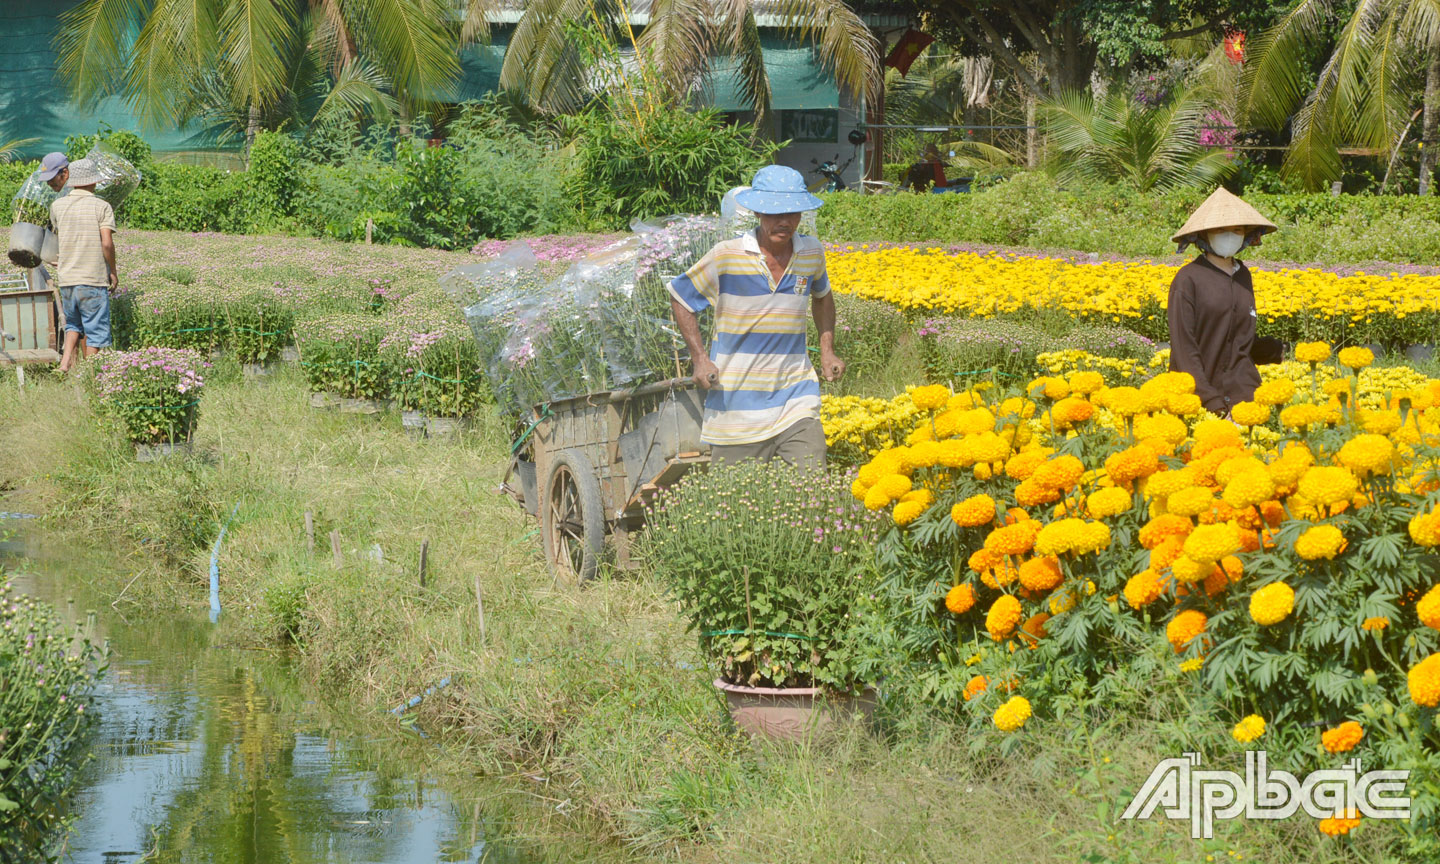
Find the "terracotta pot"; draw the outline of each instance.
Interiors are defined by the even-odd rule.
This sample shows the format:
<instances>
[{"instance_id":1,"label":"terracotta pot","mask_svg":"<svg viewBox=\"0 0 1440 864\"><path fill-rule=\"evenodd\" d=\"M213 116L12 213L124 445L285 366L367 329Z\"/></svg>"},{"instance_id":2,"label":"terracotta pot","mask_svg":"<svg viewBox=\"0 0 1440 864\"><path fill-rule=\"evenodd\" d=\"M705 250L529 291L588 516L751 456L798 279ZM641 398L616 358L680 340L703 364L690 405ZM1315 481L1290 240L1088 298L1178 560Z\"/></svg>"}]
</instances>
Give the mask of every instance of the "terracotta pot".
<instances>
[{"instance_id":1,"label":"terracotta pot","mask_svg":"<svg viewBox=\"0 0 1440 864\"><path fill-rule=\"evenodd\" d=\"M876 691L868 686L859 697L821 695L821 688L756 688L732 684L716 678L713 685L725 694L730 714L735 723L749 734L780 740L798 741L814 734L822 733L857 716L868 721L876 706Z\"/></svg>"}]
</instances>

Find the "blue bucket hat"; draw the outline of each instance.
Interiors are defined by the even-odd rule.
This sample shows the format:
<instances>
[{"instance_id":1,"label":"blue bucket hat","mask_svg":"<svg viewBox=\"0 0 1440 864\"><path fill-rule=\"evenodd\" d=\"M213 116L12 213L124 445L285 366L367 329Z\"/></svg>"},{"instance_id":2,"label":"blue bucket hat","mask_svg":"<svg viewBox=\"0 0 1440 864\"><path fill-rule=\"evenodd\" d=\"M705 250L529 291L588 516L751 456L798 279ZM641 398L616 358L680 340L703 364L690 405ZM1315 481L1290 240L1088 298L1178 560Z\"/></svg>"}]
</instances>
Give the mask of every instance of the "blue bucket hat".
<instances>
[{"instance_id":1,"label":"blue bucket hat","mask_svg":"<svg viewBox=\"0 0 1440 864\"><path fill-rule=\"evenodd\" d=\"M792 168L776 165L771 165L760 169L756 174L749 189L736 193L735 200L739 205L757 214L778 215L818 209L824 202L807 190L802 173Z\"/></svg>"}]
</instances>

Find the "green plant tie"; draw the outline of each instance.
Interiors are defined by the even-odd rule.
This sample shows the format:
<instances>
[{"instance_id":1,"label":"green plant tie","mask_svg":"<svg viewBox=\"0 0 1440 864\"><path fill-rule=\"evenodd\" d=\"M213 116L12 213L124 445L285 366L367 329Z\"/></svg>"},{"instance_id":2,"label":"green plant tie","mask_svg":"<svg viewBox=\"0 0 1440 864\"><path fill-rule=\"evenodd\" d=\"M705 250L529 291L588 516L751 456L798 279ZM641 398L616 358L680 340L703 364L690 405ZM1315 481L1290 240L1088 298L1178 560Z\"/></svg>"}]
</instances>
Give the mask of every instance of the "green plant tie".
<instances>
[{"instance_id":1,"label":"green plant tie","mask_svg":"<svg viewBox=\"0 0 1440 864\"><path fill-rule=\"evenodd\" d=\"M510 451L512 456L516 453L541 422L553 416L548 403L543 406L542 416L532 423L512 446Z\"/></svg>"},{"instance_id":2,"label":"green plant tie","mask_svg":"<svg viewBox=\"0 0 1440 864\"><path fill-rule=\"evenodd\" d=\"M750 631L742 629L725 629L727 630L705 631L701 634L706 637L711 637L729 635L748 635ZM785 638L810 641L812 637L792 633L771 631L758 631L764 635L781 638Z\"/></svg>"},{"instance_id":3,"label":"green plant tie","mask_svg":"<svg viewBox=\"0 0 1440 864\"><path fill-rule=\"evenodd\" d=\"M181 405L155 406L135 405L126 405L123 407L139 410L171 410L188 408L199 404L199 400L195 400Z\"/></svg>"},{"instance_id":4,"label":"green plant tie","mask_svg":"<svg viewBox=\"0 0 1440 864\"><path fill-rule=\"evenodd\" d=\"M477 380L480 380L481 376L472 376L468 378L460 379L439 377L419 370L415 375L414 379L426 378L444 383L455 383L462 384Z\"/></svg>"}]
</instances>

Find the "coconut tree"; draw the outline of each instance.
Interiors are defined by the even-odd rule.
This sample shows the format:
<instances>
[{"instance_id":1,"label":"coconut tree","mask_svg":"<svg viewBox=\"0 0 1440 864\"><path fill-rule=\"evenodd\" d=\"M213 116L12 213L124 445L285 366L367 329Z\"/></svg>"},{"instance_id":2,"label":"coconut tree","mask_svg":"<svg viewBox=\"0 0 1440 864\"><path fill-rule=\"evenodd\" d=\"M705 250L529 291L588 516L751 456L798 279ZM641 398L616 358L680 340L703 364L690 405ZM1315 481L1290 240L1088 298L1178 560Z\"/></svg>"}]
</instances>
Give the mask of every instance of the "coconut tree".
<instances>
[{"instance_id":1,"label":"coconut tree","mask_svg":"<svg viewBox=\"0 0 1440 864\"><path fill-rule=\"evenodd\" d=\"M634 38L635 52L671 98L684 98L705 86L713 57L731 57L742 93L760 116L769 111L772 88L763 61L756 11L778 16L783 31L813 44L841 87L857 97L879 85L879 42L849 3L839 0L651 0L647 25ZM553 112L574 111L604 85L578 28L618 45L631 41L629 6L622 0L530 0L517 25L503 61L501 86L523 92L531 106ZM468 0L467 35L481 36L485 11L494 0Z\"/></svg>"},{"instance_id":2,"label":"coconut tree","mask_svg":"<svg viewBox=\"0 0 1440 864\"><path fill-rule=\"evenodd\" d=\"M1341 145L1357 145L1389 154L1400 144L1417 113L1414 103L1422 77L1420 193L1427 194L1437 156L1437 129L1440 125L1440 0L1359 0L1347 17L1336 17L1351 4L1328 0L1301 0L1270 29L1253 41L1245 72L1240 107L1242 118L1253 124L1278 129L1290 122L1292 135L1282 171L1303 181L1307 188L1318 189L1341 176L1339 149ZM1310 55L1317 40L1337 21L1341 27L1317 75L1311 76Z\"/></svg>"},{"instance_id":3,"label":"coconut tree","mask_svg":"<svg viewBox=\"0 0 1440 864\"><path fill-rule=\"evenodd\" d=\"M1042 115L1051 142L1062 154L1060 178L1126 183L1141 192L1212 186L1233 170L1234 164L1229 154L1200 144L1198 132L1213 104L1204 88L1190 87L1159 107L1147 107L1116 87L1098 100L1088 91L1067 93L1042 105Z\"/></svg>"},{"instance_id":4,"label":"coconut tree","mask_svg":"<svg viewBox=\"0 0 1440 864\"><path fill-rule=\"evenodd\" d=\"M198 96L223 94L226 108L246 114L250 134L296 93L298 57L317 52L316 62L330 73L338 99L360 105L376 102L366 89L388 81L406 109L421 109L446 96L458 75L458 33L448 0L85 0L61 16L61 29L57 37L61 74L79 103L88 104L112 94L124 95L147 125L172 126L190 120L200 104L216 109L213 99Z\"/></svg>"}]
</instances>

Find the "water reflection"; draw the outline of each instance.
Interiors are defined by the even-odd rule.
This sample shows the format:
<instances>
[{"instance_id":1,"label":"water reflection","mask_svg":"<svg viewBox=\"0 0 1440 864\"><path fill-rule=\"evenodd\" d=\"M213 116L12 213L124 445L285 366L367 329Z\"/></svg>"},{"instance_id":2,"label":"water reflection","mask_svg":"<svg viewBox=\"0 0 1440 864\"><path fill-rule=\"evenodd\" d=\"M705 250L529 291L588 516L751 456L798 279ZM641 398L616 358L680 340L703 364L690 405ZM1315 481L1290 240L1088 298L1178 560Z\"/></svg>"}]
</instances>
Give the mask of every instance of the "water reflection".
<instances>
[{"instance_id":1,"label":"water reflection","mask_svg":"<svg viewBox=\"0 0 1440 864\"><path fill-rule=\"evenodd\" d=\"M351 742L323 708L310 700L284 655L228 646L225 626L174 616L127 624L108 614L101 616L100 637L109 639L114 655L95 702L101 714L93 761L76 804L77 821L62 858L75 864L137 862L205 862L209 864L369 862L525 861L485 843L479 807L461 807L406 765L373 755L386 748ZM15 577L21 588L83 618L83 603L67 603L66 592L80 589L50 576L43 561L30 564L29 571L44 575Z\"/></svg>"}]
</instances>

